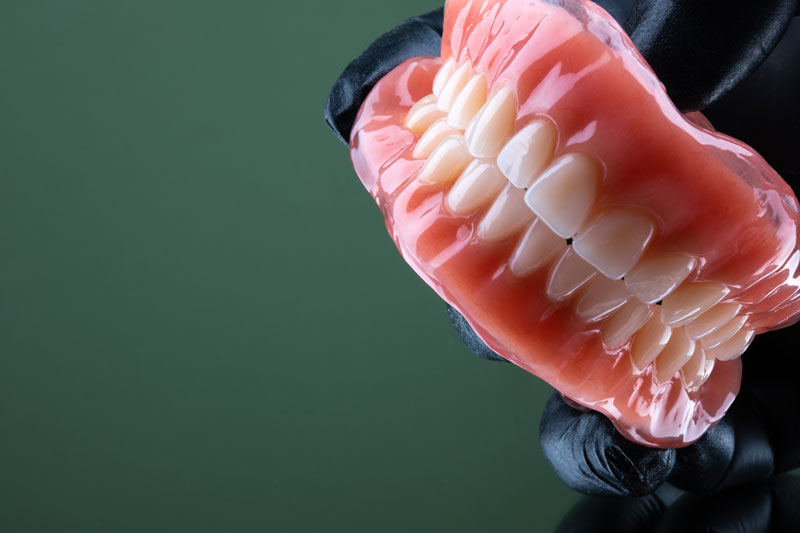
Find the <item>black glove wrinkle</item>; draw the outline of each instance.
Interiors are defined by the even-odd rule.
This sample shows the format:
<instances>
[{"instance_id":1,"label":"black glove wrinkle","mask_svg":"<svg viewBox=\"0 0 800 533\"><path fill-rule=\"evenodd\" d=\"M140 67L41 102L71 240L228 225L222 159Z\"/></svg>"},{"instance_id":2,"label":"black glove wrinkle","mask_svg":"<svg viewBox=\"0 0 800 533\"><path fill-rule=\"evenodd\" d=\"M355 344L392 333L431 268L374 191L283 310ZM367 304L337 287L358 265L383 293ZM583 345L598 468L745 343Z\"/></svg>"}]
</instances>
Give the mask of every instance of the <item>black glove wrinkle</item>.
<instances>
[{"instance_id":1,"label":"black glove wrinkle","mask_svg":"<svg viewBox=\"0 0 800 533\"><path fill-rule=\"evenodd\" d=\"M471 327L464 316L457 311L454 307L447 305L447 311L452 325L463 342L470 351L482 358L487 360L503 362L507 362L507 360L489 348Z\"/></svg>"}]
</instances>

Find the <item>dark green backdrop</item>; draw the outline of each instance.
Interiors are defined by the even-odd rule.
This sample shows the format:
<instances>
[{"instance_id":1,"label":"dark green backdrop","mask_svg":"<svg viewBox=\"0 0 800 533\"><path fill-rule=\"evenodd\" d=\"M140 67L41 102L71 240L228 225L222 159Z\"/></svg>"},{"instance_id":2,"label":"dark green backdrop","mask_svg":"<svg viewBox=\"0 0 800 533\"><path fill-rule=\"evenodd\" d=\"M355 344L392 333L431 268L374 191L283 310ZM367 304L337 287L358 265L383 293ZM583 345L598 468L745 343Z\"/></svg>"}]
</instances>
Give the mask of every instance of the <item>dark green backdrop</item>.
<instances>
[{"instance_id":1,"label":"dark green backdrop","mask_svg":"<svg viewBox=\"0 0 800 533\"><path fill-rule=\"evenodd\" d=\"M513 366L481 361L466 351L449 327L442 303L404 264L386 234L379 212L352 172L346 151L322 123L326 92L344 65L374 38L404 18L436 7L436 1L164 1L4 0L0 12L0 530L18 532L395 531L549 531L577 498L549 471L538 444L537 424L549 387Z\"/></svg>"}]
</instances>

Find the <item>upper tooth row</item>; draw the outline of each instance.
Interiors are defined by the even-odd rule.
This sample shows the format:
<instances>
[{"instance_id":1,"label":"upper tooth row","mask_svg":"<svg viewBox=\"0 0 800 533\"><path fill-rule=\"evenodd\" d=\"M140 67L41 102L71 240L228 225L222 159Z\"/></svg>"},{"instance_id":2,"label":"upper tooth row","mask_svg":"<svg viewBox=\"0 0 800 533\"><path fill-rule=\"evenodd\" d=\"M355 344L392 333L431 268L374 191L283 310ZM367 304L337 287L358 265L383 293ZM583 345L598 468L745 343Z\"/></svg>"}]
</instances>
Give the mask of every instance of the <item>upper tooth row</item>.
<instances>
[{"instance_id":1,"label":"upper tooth row","mask_svg":"<svg viewBox=\"0 0 800 533\"><path fill-rule=\"evenodd\" d=\"M678 253L643 256L654 235L656 227L647 215L632 209L612 209L591 218L603 173L591 156L571 152L554 159L558 138L557 128L548 119L535 119L513 135L518 104L513 90L504 84L489 96L485 75L473 71L469 61L459 64L451 57L436 74L432 93L413 106L405 120L406 127L420 135L412 156L426 161L418 178L431 183L454 183L446 197L447 208L458 215L489 206L478 227L478 236L485 240L504 240L525 228L508 264L512 273L521 278L548 264L552 264L545 290L552 300L564 300L581 291L575 305L577 318L589 322L605 319L602 339L611 347L622 346L632 338L631 355L639 369L654 361L656 378L666 380L681 368L686 386L699 386L709 374L714 359L728 359L740 355L752 339L753 332L744 328L748 316L739 314L741 306L731 302L720 303L730 292L726 286L713 282L684 282L696 266L696 258ZM568 248L565 239L573 238L573 246ZM663 301L661 306L648 305Z\"/></svg>"}]
</instances>

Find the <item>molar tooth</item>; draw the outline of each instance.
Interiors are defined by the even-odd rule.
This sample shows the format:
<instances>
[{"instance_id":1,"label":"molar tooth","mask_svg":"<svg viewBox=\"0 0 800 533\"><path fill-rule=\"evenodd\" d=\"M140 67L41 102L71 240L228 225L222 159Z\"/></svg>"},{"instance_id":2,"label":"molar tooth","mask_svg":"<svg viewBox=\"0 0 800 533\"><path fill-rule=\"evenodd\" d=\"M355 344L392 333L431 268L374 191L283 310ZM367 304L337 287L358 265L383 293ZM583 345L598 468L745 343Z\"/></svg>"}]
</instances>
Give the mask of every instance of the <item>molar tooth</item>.
<instances>
[{"instance_id":1,"label":"molar tooth","mask_svg":"<svg viewBox=\"0 0 800 533\"><path fill-rule=\"evenodd\" d=\"M599 216L575 238L573 245L577 253L595 267L606 276L613 279L620 279L635 265L649 243L654 233L654 226L648 217L636 212L624 210L615 210L605 212Z\"/></svg>"},{"instance_id":2,"label":"molar tooth","mask_svg":"<svg viewBox=\"0 0 800 533\"><path fill-rule=\"evenodd\" d=\"M646 303L656 303L668 295L687 278L696 264L695 258L684 254L665 254L643 260L625 275L625 282L637 298Z\"/></svg>"},{"instance_id":3,"label":"molar tooth","mask_svg":"<svg viewBox=\"0 0 800 533\"><path fill-rule=\"evenodd\" d=\"M523 196L524 192L507 183L506 186L489 209L479 226L478 236L484 240L495 241L501 240L515 233L530 222L535 217L524 203Z\"/></svg>"},{"instance_id":4,"label":"molar tooth","mask_svg":"<svg viewBox=\"0 0 800 533\"><path fill-rule=\"evenodd\" d=\"M623 305L633 296L623 282L611 280L603 276L595 276L579 299L576 306L576 314L581 321L592 322L602 319Z\"/></svg>"},{"instance_id":5,"label":"molar tooth","mask_svg":"<svg viewBox=\"0 0 800 533\"><path fill-rule=\"evenodd\" d=\"M662 312L665 324L675 327L685 325L721 301L730 291L729 287L717 282L694 282L685 283L664 299L662 303Z\"/></svg>"},{"instance_id":6,"label":"molar tooth","mask_svg":"<svg viewBox=\"0 0 800 533\"><path fill-rule=\"evenodd\" d=\"M696 342L695 351L687 363L681 369L681 373L686 389L692 391L698 389L707 379L713 369L715 358L707 358L704 349Z\"/></svg>"},{"instance_id":7,"label":"molar tooth","mask_svg":"<svg viewBox=\"0 0 800 533\"><path fill-rule=\"evenodd\" d=\"M486 100L487 87L485 77L481 74L475 74L469 81L460 93L453 104L448 116L448 123L455 128L462 130L466 129L470 121L484 104Z\"/></svg>"},{"instance_id":8,"label":"molar tooth","mask_svg":"<svg viewBox=\"0 0 800 533\"><path fill-rule=\"evenodd\" d=\"M617 348L623 345L640 329L646 324L653 314L651 307L636 300L630 300L611 316L604 325L602 335L604 343L610 348Z\"/></svg>"},{"instance_id":9,"label":"molar tooth","mask_svg":"<svg viewBox=\"0 0 800 533\"><path fill-rule=\"evenodd\" d=\"M630 353L635 366L638 370L642 370L660 354L669 341L672 334L672 329L662 323L661 318L657 312L652 316L636 335L631 346Z\"/></svg>"},{"instance_id":10,"label":"molar tooth","mask_svg":"<svg viewBox=\"0 0 800 533\"><path fill-rule=\"evenodd\" d=\"M509 86L503 86L492 95L468 125L465 135L470 152L476 157L493 158L497 157L505 141L513 131L516 118L517 103L515 94Z\"/></svg>"},{"instance_id":11,"label":"molar tooth","mask_svg":"<svg viewBox=\"0 0 800 533\"><path fill-rule=\"evenodd\" d=\"M438 145L448 136L461 133L449 125L445 119L439 119L431 125L420 138L415 145L412 155L415 159L424 159L430 156Z\"/></svg>"},{"instance_id":12,"label":"molar tooth","mask_svg":"<svg viewBox=\"0 0 800 533\"><path fill-rule=\"evenodd\" d=\"M656 359L655 368L655 378L657 382L663 383L667 381L690 360L696 349L696 343L687 336L684 328L676 328L673 332L667 344Z\"/></svg>"},{"instance_id":13,"label":"molar tooth","mask_svg":"<svg viewBox=\"0 0 800 533\"><path fill-rule=\"evenodd\" d=\"M565 241L556 235L539 219L535 219L528 228L514 252L510 261L510 268L513 274L519 277L524 277L539 268L548 261L559 251L565 248Z\"/></svg>"},{"instance_id":14,"label":"molar tooth","mask_svg":"<svg viewBox=\"0 0 800 533\"><path fill-rule=\"evenodd\" d=\"M707 357L713 357L718 360L725 361L733 359L741 355L749 346L755 335L755 331L746 329L742 329L730 339L724 343L711 350L707 350Z\"/></svg>"},{"instance_id":15,"label":"molar tooth","mask_svg":"<svg viewBox=\"0 0 800 533\"><path fill-rule=\"evenodd\" d=\"M410 130L415 133L423 133L437 120L445 116L445 113L438 109L436 105L436 97L432 95L428 95L417 102L409 111L405 118L404 125Z\"/></svg>"},{"instance_id":16,"label":"molar tooth","mask_svg":"<svg viewBox=\"0 0 800 533\"><path fill-rule=\"evenodd\" d=\"M555 127L549 120L539 119L533 121L518 132L506 143L497 157L497 165L510 182L520 188L527 188L545 168L552 158L555 151L557 140L557 132Z\"/></svg>"},{"instance_id":17,"label":"molar tooth","mask_svg":"<svg viewBox=\"0 0 800 533\"><path fill-rule=\"evenodd\" d=\"M705 349L712 349L731 339L744 325L747 321L748 317L747 315L742 315L734 318L724 325L705 336L700 340Z\"/></svg>"},{"instance_id":18,"label":"molar tooth","mask_svg":"<svg viewBox=\"0 0 800 533\"><path fill-rule=\"evenodd\" d=\"M507 182L496 166L492 163L476 159L472 161L455 183L447 195L447 206L454 214L462 214L467 213L488 203L495 197Z\"/></svg>"},{"instance_id":19,"label":"molar tooth","mask_svg":"<svg viewBox=\"0 0 800 533\"><path fill-rule=\"evenodd\" d=\"M564 238L572 238L582 226L591 211L595 201L599 179L597 166L589 157L578 153L570 153L559 158L550 165L530 187L525 196L525 200L529 207L559 235Z\"/></svg>"},{"instance_id":20,"label":"molar tooth","mask_svg":"<svg viewBox=\"0 0 800 533\"><path fill-rule=\"evenodd\" d=\"M471 66L469 60L458 67L444 86L438 96L437 106L441 111L446 112L450 110L459 94L463 90L469 79L471 74Z\"/></svg>"},{"instance_id":21,"label":"molar tooth","mask_svg":"<svg viewBox=\"0 0 800 533\"><path fill-rule=\"evenodd\" d=\"M453 135L446 138L434 151L426 161L419 174L419 180L427 182L450 182L456 179L467 166L472 159L466 148L463 137L459 135Z\"/></svg>"},{"instance_id":22,"label":"molar tooth","mask_svg":"<svg viewBox=\"0 0 800 533\"><path fill-rule=\"evenodd\" d=\"M457 63L454 57L451 56L440 68L435 77L433 83L433 88L432 90L434 95L438 96L457 67Z\"/></svg>"},{"instance_id":23,"label":"molar tooth","mask_svg":"<svg viewBox=\"0 0 800 533\"><path fill-rule=\"evenodd\" d=\"M738 314L742 307L742 305L732 302L726 302L715 306L703 313L690 323L685 326L690 337L695 339L699 339L709 334L718 328L726 324Z\"/></svg>"},{"instance_id":24,"label":"molar tooth","mask_svg":"<svg viewBox=\"0 0 800 533\"><path fill-rule=\"evenodd\" d=\"M596 275L596 271L575 253L572 247L568 247L566 251L561 257L550 272L547 284L547 294L551 300L564 300Z\"/></svg>"}]
</instances>

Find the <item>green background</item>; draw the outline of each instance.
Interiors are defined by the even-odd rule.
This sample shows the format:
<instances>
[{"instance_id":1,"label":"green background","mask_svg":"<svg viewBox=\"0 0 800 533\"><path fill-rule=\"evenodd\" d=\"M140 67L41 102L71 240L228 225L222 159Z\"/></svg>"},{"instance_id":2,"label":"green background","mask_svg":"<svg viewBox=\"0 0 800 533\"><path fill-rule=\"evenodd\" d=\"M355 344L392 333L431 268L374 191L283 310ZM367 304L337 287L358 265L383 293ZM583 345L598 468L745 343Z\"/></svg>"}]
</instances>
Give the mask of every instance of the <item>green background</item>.
<instances>
[{"instance_id":1,"label":"green background","mask_svg":"<svg viewBox=\"0 0 800 533\"><path fill-rule=\"evenodd\" d=\"M550 531L577 498L549 471L538 442L539 412L551 389L536 378L512 366L483 361L470 354L450 328L442 302L406 267L385 231L378 210L353 173L346 150L327 129L321 116L328 89L346 64L373 39L407 17L438 7L436 1L109 1L5 0L0 9L0 530L17 532L238 531Z\"/></svg>"}]
</instances>

